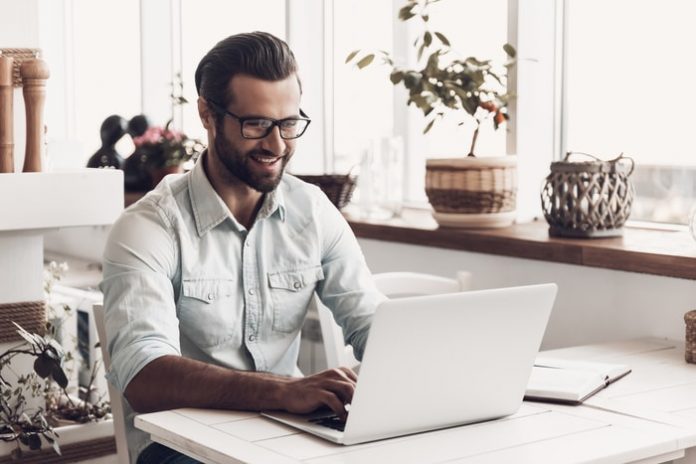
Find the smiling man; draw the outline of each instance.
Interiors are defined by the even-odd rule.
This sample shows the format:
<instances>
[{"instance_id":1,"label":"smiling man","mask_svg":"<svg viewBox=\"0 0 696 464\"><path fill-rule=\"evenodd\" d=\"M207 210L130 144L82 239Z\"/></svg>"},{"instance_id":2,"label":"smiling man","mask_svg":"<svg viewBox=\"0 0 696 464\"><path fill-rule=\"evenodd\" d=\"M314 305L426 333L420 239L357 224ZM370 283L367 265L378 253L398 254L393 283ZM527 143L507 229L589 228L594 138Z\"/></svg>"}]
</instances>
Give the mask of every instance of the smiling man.
<instances>
[{"instance_id":1,"label":"smiling man","mask_svg":"<svg viewBox=\"0 0 696 464\"><path fill-rule=\"evenodd\" d=\"M194 461L161 445L149 442L146 435L132 427L134 413L184 407L220 408L246 410L282 410L303 413L327 406L343 417L354 392L356 375L346 367L303 377L297 368L299 335L310 299L315 291L333 313L360 360L374 310L384 297L377 291L356 240L345 220L320 190L283 172L311 121L300 107L302 91L294 57L286 43L265 32L234 35L218 43L201 61L196 72L199 114L208 136L208 149L188 174L167 177L148 195L124 212L112 229L105 252L103 290L108 346L113 363L108 379L125 394L130 458L140 463L185 463Z\"/></svg>"}]
</instances>

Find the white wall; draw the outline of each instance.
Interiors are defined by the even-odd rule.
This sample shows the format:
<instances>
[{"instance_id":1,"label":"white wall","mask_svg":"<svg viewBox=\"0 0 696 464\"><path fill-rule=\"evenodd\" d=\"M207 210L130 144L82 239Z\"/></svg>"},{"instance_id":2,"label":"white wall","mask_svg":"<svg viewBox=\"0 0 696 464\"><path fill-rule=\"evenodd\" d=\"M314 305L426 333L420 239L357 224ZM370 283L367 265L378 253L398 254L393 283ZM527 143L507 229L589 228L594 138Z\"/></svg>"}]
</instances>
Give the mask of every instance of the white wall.
<instances>
[{"instance_id":1,"label":"white wall","mask_svg":"<svg viewBox=\"0 0 696 464\"><path fill-rule=\"evenodd\" d=\"M457 269L470 270L473 274L473 288L478 289L548 282L559 284L559 292L543 342L544 349L602 341L648 336L666 337L679 340L684 340L684 313L696 307L696 281L588 267L428 247L362 239L359 241L372 272L401 271L419 271L445 276L453 276Z\"/></svg>"}]
</instances>

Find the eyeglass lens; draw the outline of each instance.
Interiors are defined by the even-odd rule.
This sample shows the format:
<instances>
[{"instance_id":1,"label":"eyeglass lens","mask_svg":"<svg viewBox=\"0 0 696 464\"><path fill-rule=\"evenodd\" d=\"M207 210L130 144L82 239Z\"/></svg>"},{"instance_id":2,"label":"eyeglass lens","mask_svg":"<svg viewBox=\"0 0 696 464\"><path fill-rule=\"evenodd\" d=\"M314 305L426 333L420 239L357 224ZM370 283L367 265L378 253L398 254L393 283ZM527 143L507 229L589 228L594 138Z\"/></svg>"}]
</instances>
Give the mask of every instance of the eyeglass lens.
<instances>
[{"instance_id":1,"label":"eyeglass lens","mask_svg":"<svg viewBox=\"0 0 696 464\"><path fill-rule=\"evenodd\" d=\"M279 126L281 137L285 139L291 139L301 136L309 122L301 119L286 119L279 121L275 121L268 119L258 118L260 119L249 119L244 121L242 127L242 135L247 138L262 138L267 136L272 130L275 125Z\"/></svg>"}]
</instances>

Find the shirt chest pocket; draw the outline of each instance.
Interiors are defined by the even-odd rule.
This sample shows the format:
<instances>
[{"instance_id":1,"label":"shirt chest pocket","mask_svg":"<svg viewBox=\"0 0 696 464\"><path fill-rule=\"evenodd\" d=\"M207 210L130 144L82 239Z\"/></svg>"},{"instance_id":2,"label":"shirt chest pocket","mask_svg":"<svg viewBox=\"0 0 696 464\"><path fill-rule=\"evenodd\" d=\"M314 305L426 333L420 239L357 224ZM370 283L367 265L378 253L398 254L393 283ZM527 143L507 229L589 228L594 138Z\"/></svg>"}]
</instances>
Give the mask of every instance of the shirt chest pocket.
<instances>
[{"instance_id":1,"label":"shirt chest pocket","mask_svg":"<svg viewBox=\"0 0 696 464\"><path fill-rule=\"evenodd\" d=\"M183 279L182 284L182 293L179 303L180 332L195 344L202 348L214 347L233 340L241 341L242 328L241 324L243 307L237 300L237 285L233 281L216 279L199 279L191 280Z\"/></svg>"},{"instance_id":2,"label":"shirt chest pocket","mask_svg":"<svg viewBox=\"0 0 696 464\"><path fill-rule=\"evenodd\" d=\"M301 269L268 273L268 283L271 295L273 308L273 329L280 332L292 333L300 330L306 314L309 303L315 289L317 281L325 279L321 265Z\"/></svg>"}]
</instances>

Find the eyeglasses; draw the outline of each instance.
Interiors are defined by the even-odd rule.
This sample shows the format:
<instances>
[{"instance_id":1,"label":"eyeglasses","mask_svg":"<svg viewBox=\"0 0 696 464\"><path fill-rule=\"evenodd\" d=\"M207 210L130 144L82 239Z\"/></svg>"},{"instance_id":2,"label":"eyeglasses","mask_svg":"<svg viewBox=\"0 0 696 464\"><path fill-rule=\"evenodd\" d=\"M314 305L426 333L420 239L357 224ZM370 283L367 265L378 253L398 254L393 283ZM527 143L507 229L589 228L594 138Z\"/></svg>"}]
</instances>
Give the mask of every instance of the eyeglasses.
<instances>
[{"instance_id":1,"label":"eyeglasses","mask_svg":"<svg viewBox=\"0 0 696 464\"><path fill-rule=\"evenodd\" d=\"M271 132L275 126L278 126L281 138L284 139L296 139L303 135L311 121L307 115L300 109L301 118L295 117L286 118L278 120L270 118L252 117L240 117L229 111L222 106L211 100L206 100L217 110L238 120L240 124L241 134L243 138L250 139L261 139L267 137Z\"/></svg>"}]
</instances>

